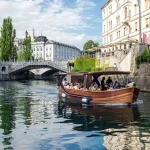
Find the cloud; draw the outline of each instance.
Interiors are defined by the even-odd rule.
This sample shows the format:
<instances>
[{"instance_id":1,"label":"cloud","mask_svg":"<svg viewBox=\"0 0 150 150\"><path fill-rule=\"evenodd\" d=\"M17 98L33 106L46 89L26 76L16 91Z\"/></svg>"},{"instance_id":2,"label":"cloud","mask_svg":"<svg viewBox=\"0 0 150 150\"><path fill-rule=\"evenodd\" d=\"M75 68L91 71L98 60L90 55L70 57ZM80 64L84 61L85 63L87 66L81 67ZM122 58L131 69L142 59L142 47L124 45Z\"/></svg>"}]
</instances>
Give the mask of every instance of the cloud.
<instances>
[{"instance_id":1,"label":"cloud","mask_svg":"<svg viewBox=\"0 0 150 150\"><path fill-rule=\"evenodd\" d=\"M17 33L17 37L22 38L24 38L25 33L26 29L32 36L32 30L34 27L36 36L40 35L42 30L42 34L48 37L48 39L58 41L77 46L78 48L82 48L83 45L86 40L91 39L98 39L98 37L91 36L87 36L85 33L86 28L87 29L93 28L93 26L87 22L92 19L92 15L85 10L87 9L91 9L95 7L95 3L89 0L76 0L76 2L70 8L67 4L67 1L63 0L0 0L0 14L4 14L0 16L0 27L2 24L3 19L9 16L12 18L14 27L16 29Z\"/></svg>"},{"instance_id":2,"label":"cloud","mask_svg":"<svg viewBox=\"0 0 150 150\"><path fill-rule=\"evenodd\" d=\"M93 21L100 23L102 22L102 19L100 18L98 18Z\"/></svg>"}]
</instances>

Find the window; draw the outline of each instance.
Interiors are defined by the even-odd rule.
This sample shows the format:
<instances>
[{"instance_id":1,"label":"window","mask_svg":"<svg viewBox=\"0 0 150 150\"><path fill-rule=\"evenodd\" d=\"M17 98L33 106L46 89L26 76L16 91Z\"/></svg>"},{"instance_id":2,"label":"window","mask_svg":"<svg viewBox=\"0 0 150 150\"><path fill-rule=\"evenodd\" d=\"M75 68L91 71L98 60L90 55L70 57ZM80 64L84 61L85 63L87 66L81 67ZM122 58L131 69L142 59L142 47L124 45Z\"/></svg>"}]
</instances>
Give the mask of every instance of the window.
<instances>
[{"instance_id":1,"label":"window","mask_svg":"<svg viewBox=\"0 0 150 150\"><path fill-rule=\"evenodd\" d=\"M133 43L129 44L129 48L132 48L132 44Z\"/></svg>"},{"instance_id":2,"label":"window","mask_svg":"<svg viewBox=\"0 0 150 150\"><path fill-rule=\"evenodd\" d=\"M114 41L113 40L113 36L111 34L110 36L110 42Z\"/></svg>"},{"instance_id":3,"label":"window","mask_svg":"<svg viewBox=\"0 0 150 150\"><path fill-rule=\"evenodd\" d=\"M104 43L106 43L106 38L104 38Z\"/></svg>"},{"instance_id":4,"label":"window","mask_svg":"<svg viewBox=\"0 0 150 150\"><path fill-rule=\"evenodd\" d=\"M105 19L105 9L103 12L104 17Z\"/></svg>"},{"instance_id":5,"label":"window","mask_svg":"<svg viewBox=\"0 0 150 150\"><path fill-rule=\"evenodd\" d=\"M131 18L131 10L129 10L129 18Z\"/></svg>"},{"instance_id":6,"label":"window","mask_svg":"<svg viewBox=\"0 0 150 150\"><path fill-rule=\"evenodd\" d=\"M146 28L150 27L149 26L149 20L150 19L146 18Z\"/></svg>"},{"instance_id":7,"label":"window","mask_svg":"<svg viewBox=\"0 0 150 150\"><path fill-rule=\"evenodd\" d=\"M120 6L120 0L116 0L116 8L118 9Z\"/></svg>"},{"instance_id":8,"label":"window","mask_svg":"<svg viewBox=\"0 0 150 150\"><path fill-rule=\"evenodd\" d=\"M113 14L112 13L112 4L109 8L109 15Z\"/></svg>"},{"instance_id":9,"label":"window","mask_svg":"<svg viewBox=\"0 0 150 150\"><path fill-rule=\"evenodd\" d=\"M124 29L124 35L126 35L126 26Z\"/></svg>"},{"instance_id":10,"label":"window","mask_svg":"<svg viewBox=\"0 0 150 150\"><path fill-rule=\"evenodd\" d=\"M109 29L112 29L112 21L113 20L109 21Z\"/></svg>"},{"instance_id":11,"label":"window","mask_svg":"<svg viewBox=\"0 0 150 150\"><path fill-rule=\"evenodd\" d=\"M139 23L135 22L135 31L139 30L138 29L138 24Z\"/></svg>"},{"instance_id":12,"label":"window","mask_svg":"<svg viewBox=\"0 0 150 150\"><path fill-rule=\"evenodd\" d=\"M145 0L145 10L150 9L150 0Z\"/></svg>"},{"instance_id":13,"label":"window","mask_svg":"<svg viewBox=\"0 0 150 150\"><path fill-rule=\"evenodd\" d=\"M127 17L127 8L126 6L124 12L125 10L125 20Z\"/></svg>"},{"instance_id":14,"label":"window","mask_svg":"<svg viewBox=\"0 0 150 150\"><path fill-rule=\"evenodd\" d=\"M120 31L118 31L117 34L117 39L120 38Z\"/></svg>"},{"instance_id":15,"label":"window","mask_svg":"<svg viewBox=\"0 0 150 150\"><path fill-rule=\"evenodd\" d=\"M120 23L120 16L117 16L116 19L116 25L119 25Z\"/></svg>"},{"instance_id":16,"label":"window","mask_svg":"<svg viewBox=\"0 0 150 150\"><path fill-rule=\"evenodd\" d=\"M131 26L129 26L129 35L131 32Z\"/></svg>"},{"instance_id":17,"label":"window","mask_svg":"<svg viewBox=\"0 0 150 150\"><path fill-rule=\"evenodd\" d=\"M126 44L124 44L124 49L126 49Z\"/></svg>"},{"instance_id":18,"label":"window","mask_svg":"<svg viewBox=\"0 0 150 150\"><path fill-rule=\"evenodd\" d=\"M135 3L134 8L134 13L136 16L137 12L137 5Z\"/></svg>"}]
</instances>

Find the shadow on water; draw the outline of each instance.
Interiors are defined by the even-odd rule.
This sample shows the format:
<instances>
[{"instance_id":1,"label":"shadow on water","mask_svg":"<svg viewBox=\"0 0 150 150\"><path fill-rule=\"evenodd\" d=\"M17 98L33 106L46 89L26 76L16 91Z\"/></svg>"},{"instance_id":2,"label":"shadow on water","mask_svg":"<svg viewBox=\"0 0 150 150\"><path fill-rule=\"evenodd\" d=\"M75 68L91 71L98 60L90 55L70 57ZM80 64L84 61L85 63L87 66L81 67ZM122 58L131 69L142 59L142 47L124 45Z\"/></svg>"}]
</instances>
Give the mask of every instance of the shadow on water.
<instances>
[{"instance_id":1,"label":"shadow on water","mask_svg":"<svg viewBox=\"0 0 150 150\"><path fill-rule=\"evenodd\" d=\"M82 124L81 126L75 127L74 126L74 130L83 131L102 130L112 127L113 128L121 128L139 119L140 114L137 107L119 106L88 106L87 104L87 107L80 105L62 102L63 101L59 101L58 108L59 115L62 115L62 117L71 119L69 120L65 120L64 123L67 123L72 122L75 124Z\"/></svg>"}]
</instances>

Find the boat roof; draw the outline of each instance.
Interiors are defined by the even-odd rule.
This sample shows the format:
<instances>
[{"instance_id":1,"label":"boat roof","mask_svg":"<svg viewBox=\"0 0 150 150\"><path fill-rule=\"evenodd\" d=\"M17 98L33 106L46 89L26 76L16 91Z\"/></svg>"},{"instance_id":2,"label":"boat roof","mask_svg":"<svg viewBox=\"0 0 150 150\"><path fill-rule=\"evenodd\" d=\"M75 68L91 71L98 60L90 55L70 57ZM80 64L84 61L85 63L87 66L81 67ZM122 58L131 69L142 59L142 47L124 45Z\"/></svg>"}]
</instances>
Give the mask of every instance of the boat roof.
<instances>
[{"instance_id":1,"label":"boat roof","mask_svg":"<svg viewBox=\"0 0 150 150\"><path fill-rule=\"evenodd\" d=\"M115 75L122 74L126 75L131 73L128 71L98 71L96 72L76 72L62 73L56 75L60 76L65 75L63 76L67 75L76 76L91 75Z\"/></svg>"}]
</instances>

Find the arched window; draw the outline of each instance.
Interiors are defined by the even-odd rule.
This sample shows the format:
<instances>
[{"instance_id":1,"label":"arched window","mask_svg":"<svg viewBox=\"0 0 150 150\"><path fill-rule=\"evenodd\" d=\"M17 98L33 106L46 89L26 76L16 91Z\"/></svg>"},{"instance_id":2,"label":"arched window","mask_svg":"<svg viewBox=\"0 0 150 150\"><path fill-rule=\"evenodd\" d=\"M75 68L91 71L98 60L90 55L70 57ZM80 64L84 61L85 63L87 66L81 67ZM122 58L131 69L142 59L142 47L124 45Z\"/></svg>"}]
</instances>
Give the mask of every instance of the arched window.
<instances>
[{"instance_id":1,"label":"arched window","mask_svg":"<svg viewBox=\"0 0 150 150\"><path fill-rule=\"evenodd\" d=\"M125 20L127 17L127 7L125 7Z\"/></svg>"},{"instance_id":2,"label":"arched window","mask_svg":"<svg viewBox=\"0 0 150 150\"><path fill-rule=\"evenodd\" d=\"M137 12L137 5L135 3L134 8L134 13L136 16Z\"/></svg>"},{"instance_id":3,"label":"arched window","mask_svg":"<svg viewBox=\"0 0 150 150\"><path fill-rule=\"evenodd\" d=\"M126 26L124 29L124 35L126 35Z\"/></svg>"}]
</instances>

